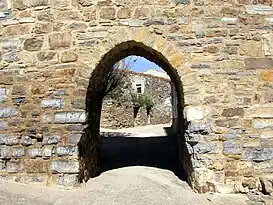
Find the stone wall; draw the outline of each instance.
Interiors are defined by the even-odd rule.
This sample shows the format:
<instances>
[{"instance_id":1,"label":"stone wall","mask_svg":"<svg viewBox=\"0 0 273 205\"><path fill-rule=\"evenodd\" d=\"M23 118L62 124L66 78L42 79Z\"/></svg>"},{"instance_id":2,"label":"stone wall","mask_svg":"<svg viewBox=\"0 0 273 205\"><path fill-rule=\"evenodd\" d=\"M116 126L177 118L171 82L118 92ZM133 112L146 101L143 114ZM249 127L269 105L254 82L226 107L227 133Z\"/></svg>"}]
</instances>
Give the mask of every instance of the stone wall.
<instances>
[{"instance_id":1,"label":"stone wall","mask_svg":"<svg viewBox=\"0 0 273 205\"><path fill-rule=\"evenodd\" d=\"M130 1L118 0L27 0L11 0L12 8L2 7L0 15L0 102L0 163L1 175L21 181L34 181L52 184L71 185L78 172L76 143L80 138L85 117L84 107L87 88L92 71L105 54L122 42L133 41L152 49L145 57L155 56L154 61L165 58L180 77L183 87L185 117L188 124L186 138L191 160L184 163L192 164L192 172L188 171L191 186L200 191L212 190L230 192L250 192L250 190L261 190L272 195L273 153L272 139L273 115L272 103L273 73L273 52L272 43L273 9L271 0L233 0L229 1L179 0Z\"/></svg>"},{"instance_id":2,"label":"stone wall","mask_svg":"<svg viewBox=\"0 0 273 205\"><path fill-rule=\"evenodd\" d=\"M111 95L106 96L103 103L101 119L101 127L106 128L125 128L137 126L144 126L148 124L148 117L146 108L142 107L138 110L136 118L134 118L134 107L131 100L130 93L135 92L133 83L135 78L142 78L144 87L144 92L149 96L150 96L154 103L154 105L150 112L150 125L163 124L170 123L172 119L171 89L170 80L141 73L138 73L130 71L125 71L124 81L121 86L117 89L119 93L115 96L115 91L111 93Z\"/></svg>"}]
</instances>

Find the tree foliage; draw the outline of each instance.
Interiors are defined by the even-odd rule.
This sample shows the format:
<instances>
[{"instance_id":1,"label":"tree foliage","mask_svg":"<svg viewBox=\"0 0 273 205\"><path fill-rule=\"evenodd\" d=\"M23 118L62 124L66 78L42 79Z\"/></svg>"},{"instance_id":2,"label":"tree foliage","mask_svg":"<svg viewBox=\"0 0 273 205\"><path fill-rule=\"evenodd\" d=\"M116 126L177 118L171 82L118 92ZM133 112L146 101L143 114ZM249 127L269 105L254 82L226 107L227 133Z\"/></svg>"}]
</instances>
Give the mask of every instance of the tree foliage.
<instances>
[{"instance_id":1,"label":"tree foliage","mask_svg":"<svg viewBox=\"0 0 273 205\"><path fill-rule=\"evenodd\" d=\"M154 102L151 96L147 93L139 94L140 93L131 92L130 95L131 96L131 100L132 104L136 107L145 107L147 109L152 109L153 105L154 107Z\"/></svg>"}]
</instances>

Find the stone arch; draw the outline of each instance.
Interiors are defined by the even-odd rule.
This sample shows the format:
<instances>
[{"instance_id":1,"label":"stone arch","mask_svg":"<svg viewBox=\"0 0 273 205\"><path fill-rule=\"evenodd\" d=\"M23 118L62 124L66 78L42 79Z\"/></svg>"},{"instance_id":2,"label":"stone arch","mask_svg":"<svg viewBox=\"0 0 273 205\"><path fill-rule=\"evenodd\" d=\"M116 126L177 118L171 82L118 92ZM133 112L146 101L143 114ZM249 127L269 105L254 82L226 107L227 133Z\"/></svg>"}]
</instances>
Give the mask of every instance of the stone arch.
<instances>
[{"instance_id":1,"label":"stone arch","mask_svg":"<svg viewBox=\"0 0 273 205\"><path fill-rule=\"evenodd\" d=\"M114 35L105 42L101 44L94 59L100 59L94 64L95 68L92 73L87 90L86 101L87 122L88 126L85 131L78 145L79 146L80 168L79 181L86 181L90 178L100 174L99 149L100 145L100 136L99 131L102 100L99 96L97 86L100 84L98 80L111 70L116 62L128 56L133 55L142 56L157 64L165 70L170 77L173 84L177 92L178 106L177 104L178 114L177 125L178 129L176 131L179 136L178 148L180 161L187 173L188 182L191 184L191 178L193 170L184 135L184 131L186 130L186 121L183 114L184 103L183 88L180 71L183 67L186 60L186 56L176 49L174 45L170 43L162 37L152 32L145 29L134 29L127 31L127 35L121 32L121 35Z\"/></svg>"}]
</instances>

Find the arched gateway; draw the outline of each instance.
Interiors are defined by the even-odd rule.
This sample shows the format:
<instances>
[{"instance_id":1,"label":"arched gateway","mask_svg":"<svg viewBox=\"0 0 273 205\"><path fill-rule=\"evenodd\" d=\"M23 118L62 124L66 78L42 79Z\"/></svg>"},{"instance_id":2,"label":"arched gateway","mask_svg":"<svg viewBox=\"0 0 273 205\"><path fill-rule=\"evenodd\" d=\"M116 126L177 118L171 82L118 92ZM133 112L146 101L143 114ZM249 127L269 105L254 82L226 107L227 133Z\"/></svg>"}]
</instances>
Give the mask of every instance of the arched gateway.
<instances>
[{"instance_id":1,"label":"arched gateway","mask_svg":"<svg viewBox=\"0 0 273 205\"><path fill-rule=\"evenodd\" d=\"M113 45L114 47L104 55L100 61L96 66L95 70L93 71L87 91L86 103L88 128L87 126L85 133L81 139L79 146L81 161L82 165L81 170L81 175L80 180L94 176L96 176L100 173L99 166L99 153L98 153L101 137L99 132L101 111L103 98L104 97L103 88L106 87L104 79L108 77L108 73L112 71L115 63L128 56L133 55L143 56L159 65L167 72L170 77L175 90L178 91L176 98L177 105L175 105L177 113L173 119L173 129L180 137L180 145L182 153L181 157L183 157L180 162L190 162L190 158L185 144L184 133L185 128L183 112L184 102L182 84L177 69L173 67L163 55L152 48L151 46L156 47L156 42L166 43L162 38L155 36L151 33L146 33L149 37L150 42L149 47L141 42L145 31L141 30L135 30L139 36L133 36L130 40L120 43L117 45ZM177 51L168 50L175 53L171 57L173 64L181 66L184 59L184 56ZM170 49L168 46L162 50L166 49ZM191 170L192 166L187 169ZM92 149L88 149L88 147L92 147ZM174 49L172 45L171 49Z\"/></svg>"},{"instance_id":2,"label":"arched gateway","mask_svg":"<svg viewBox=\"0 0 273 205\"><path fill-rule=\"evenodd\" d=\"M189 184L200 192L212 191L227 192L247 192L258 189L267 194L272 194L273 133L272 84L273 51L271 43L273 39L271 30L273 9L269 1L228 1L169 1L165 0L145 1L101 0L94 1L84 0L44 1L40 0L18 1L5 0L0 7L0 172L0 176L22 182L37 182L51 185L74 186L80 181L86 180L99 174L98 148L100 144L99 129L99 120L102 100L98 94L100 77L108 73L115 62L129 55L143 56L161 66L169 75L177 93L176 114L173 121L173 126L178 136L179 162L186 171Z\"/></svg>"}]
</instances>

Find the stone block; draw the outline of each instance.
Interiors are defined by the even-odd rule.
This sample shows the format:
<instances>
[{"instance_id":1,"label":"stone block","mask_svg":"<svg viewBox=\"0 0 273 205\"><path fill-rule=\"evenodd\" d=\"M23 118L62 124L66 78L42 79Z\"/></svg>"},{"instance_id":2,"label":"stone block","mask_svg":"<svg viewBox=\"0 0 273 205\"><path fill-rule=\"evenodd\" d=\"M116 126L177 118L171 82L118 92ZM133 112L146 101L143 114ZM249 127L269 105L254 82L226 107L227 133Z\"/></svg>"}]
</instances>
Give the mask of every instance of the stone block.
<instances>
[{"instance_id":1,"label":"stone block","mask_svg":"<svg viewBox=\"0 0 273 205\"><path fill-rule=\"evenodd\" d=\"M74 145L78 144L79 140L80 141L82 134L71 134L69 135L68 136L68 144L74 144Z\"/></svg>"},{"instance_id":2,"label":"stone block","mask_svg":"<svg viewBox=\"0 0 273 205\"><path fill-rule=\"evenodd\" d=\"M178 4L182 4L185 5L190 4L190 0L174 0L174 1L178 6Z\"/></svg>"},{"instance_id":3,"label":"stone block","mask_svg":"<svg viewBox=\"0 0 273 205\"><path fill-rule=\"evenodd\" d=\"M191 122L188 126L187 132L192 133L210 134L212 131L211 124L207 123L197 123Z\"/></svg>"},{"instance_id":4,"label":"stone block","mask_svg":"<svg viewBox=\"0 0 273 205\"><path fill-rule=\"evenodd\" d=\"M194 153L203 154L217 154L219 151L218 144L215 142L198 142L194 147Z\"/></svg>"},{"instance_id":5,"label":"stone block","mask_svg":"<svg viewBox=\"0 0 273 205\"><path fill-rule=\"evenodd\" d=\"M65 32L61 33L56 33L49 35L49 45L50 49L55 50L53 49L63 48L67 48L71 46L72 38L71 33Z\"/></svg>"},{"instance_id":6,"label":"stone block","mask_svg":"<svg viewBox=\"0 0 273 205\"><path fill-rule=\"evenodd\" d=\"M0 107L0 118L4 118L15 117L18 115L18 110L16 108L10 107Z\"/></svg>"},{"instance_id":7,"label":"stone block","mask_svg":"<svg viewBox=\"0 0 273 205\"><path fill-rule=\"evenodd\" d=\"M137 19L142 19L140 20L148 19L150 11L149 8L145 7L138 7L140 8L136 8L134 14L134 18Z\"/></svg>"},{"instance_id":8,"label":"stone block","mask_svg":"<svg viewBox=\"0 0 273 205\"><path fill-rule=\"evenodd\" d=\"M19 58L18 53L10 53L2 56L2 60L8 63L12 63L17 62L20 60L20 56Z\"/></svg>"},{"instance_id":9,"label":"stone block","mask_svg":"<svg viewBox=\"0 0 273 205\"><path fill-rule=\"evenodd\" d=\"M48 4L48 0L23 0L23 4L28 7L32 7L47 6Z\"/></svg>"},{"instance_id":10,"label":"stone block","mask_svg":"<svg viewBox=\"0 0 273 205\"><path fill-rule=\"evenodd\" d=\"M249 14L253 14L268 15L272 15L273 13L273 8L271 6L265 5L249 5L247 6L246 7L246 12Z\"/></svg>"},{"instance_id":11,"label":"stone block","mask_svg":"<svg viewBox=\"0 0 273 205\"><path fill-rule=\"evenodd\" d=\"M7 95L0 95L0 104L6 102L7 98Z\"/></svg>"},{"instance_id":12,"label":"stone block","mask_svg":"<svg viewBox=\"0 0 273 205\"><path fill-rule=\"evenodd\" d=\"M42 50L41 49L43 45L43 39L41 38L31 38L26 40L25 39L24 45L24 49L31 52L36 51Z\"/></svg>"},{"instance_id":13,"label":"stone block","mask_svg":"<svg viewBox=\"0 0 273 205\"><path fill-rule=\"evenodd\" d=\"M267 34L263 34L262 36L262 39L264 51L265 56L272 56L273 54L273 46L271 42L273 42L273 34L271 33ZM273 17L272 19L272 24L273 22Z\"/></svg>"},{"instance_id":14,"label":"stone block","mask_svg":"<svg viewBox=\"0 0 273 205\"><path fill-rule=\"evenodd\" d=\"M43 61L49 61L53 59L56 54L56 52L52 52L51 51L47 52L39 52L37 55L38 60Z\"/></svg>"},{"instance_id":15,"label":"stone block","mask_svg":"<svg viewBox=\"0 0 273 205\"><path fill-rule=\"evenodd\" d=\"M230 184L222 184L220 183L215 185L216 192L223 194L229 194L234 193L235 189L234 185Z\"/></svg>"},{"instance_id":16,"label":"stone block","mask_svg":"<svg viewBox=\"0 0 273 205\"><path fill-rule=\"evenodd\" d=\"M17 147L12 149L13 153L13 157L16 158L21 158L25 156L25 148L23 147Z\"/></svg>"},{"instance_id":17,"label":"stone block","mask_svg":"<svg viewBox=\"0 0 273 205\"><path fill-rule=\"evenodd\" d=\"M236 130L232 129L229 129L229 132L226 134L222 136L222 140L240 140L241 136L238 134L237 134Z\"/></svg>"},{"instance_id":18,"label":"stone block","mask_svg":"<svg viewBox=\"0 0 273 205\"><path fill-rule=\"evenodd\" d=\"M23 136L21 139L20 143L25 146L29 146L34 144L34 143L33 139L28 136Z\"/></svg>"},{"instance_id":19,"label":"stone block","mask_svg":"<svg viewBox=\"0 0 273 205\"><path fill-rule=\"evenodd\" d=\"M47 145L54 144L59 144L57 143L61 142L61 136L55 135L51 135L53 136L43 136L43 144Z\"/></svg>"},{"instance_id":20,"label":"stone block","mask_svg":"<svg viewBox=\"0 0 273 205\"><path fill-rule=\"evenodd\" d=\"M54 123L59 124L64 124L77 123L81 123L85 122L86 118L86 116L85 112L79 111L69 112L70 111L66 112L56 112L54 115Z\"/></svg>"},{"instance_id":21,"label":"stone block","mask_svg":"<svg viewBox=\"0 0 273 205\"><path fill-rule=\"evenodd\" d=\"M43 148L42 155L44 158L48 158L52 157L53 153L53 147L51 146L46 146L44 147Z\"/></svg>"},{"instance_id":22,"label":"stone block","mask_svg":"<svg viewBox=\"0 0 273 205\"><path fill-rule=\"evenodd\" d=\"M5 146L0 146L0 159L10 159L12 156L12 151L11 147Z\"/></svg>"},{"instance_id":23,"label":"stone block","mask_svg":"<svg viewBox=\"0 0 273 205\"><path fill-rule=\"evenodd\" d=\"M273 65L273 59L269 58L245 58L245 67L248 69L272 69Z\"/></svg>"},{"instance_id":24,"label":"stone block","mask_svg":"<svg viewBox=\"0 0 273 205\"><path fill-rule=\"evenodd\" d=\"M273 82L273 71L262 71L260 74L261 79L264 81L269 82Z\"/></svg>"},{"instance_id":25,"label":"stone block","mask_svg":"<svg viewBox=\"0 0 273 205\"><path fill-rule=\"evenodd\" d=\"M263 193L268 194L269 194L273 193L273 177L260 177L261 186L262 186Z\"/></svg>"},{"instance_id":26,"label":"stone block","mask_svg":"<svg viewBox=\"0 0 273 205\"><path fill-rule=\"evenodd\" d=\"M45 99L41 101L41 107L44 108L60 109L65 107L65 100L63 99Z\"/></svg>"},{"instance_id":27,"label":"stone block","mask_svg":"<svg viewBox=\"0 0 273 205\"><path fill-rule=\"evenodd\" d=\"M68 6L70 2L69 0L48 0L48 4L53 8L60 8L64 9L63 8Z\"/></svg>"},{"instance_id":28,"label":"stone block","mask_svg":"<svg viewBox=\"0 0 273 205\"><path fill-rule=\"evenodd\" d=\"M74 62L78 60L78 56L76 52L70 51L64 51L61 56L61 62L64 63Z\"/></svg>"},{"instance_id":29,"label":"stone block","mask_svg":"<svg viewBox=\"0 0 273 205\"><path fill-rule=\"evenodd\" d=\"M77 0L78 4L80 4L80 5L85 7L90 6L95 4L95 1L93 0Z\"/></svg>"},{"instance_id":30,"label":"stone block","mask_svg":"<svg viewBox=\"0 0 273 205\"><path fill-rule=\"evenodd\" d=\"M242 148L239 142L224 142L223 145L223 154L230 155L237 155L242 153Z\"/></svg>"},{"instance_id":31,"label":"stone block","mask_svg":"<svg viewBox=\"0 0 273 205\"><path fill-rule=\"evenodd\" d=\"M35 23L36 22L36 18L28 17L24 17L19 19L19 23L23 24L26 23Z\"/></svg>"},{"instance_id":32,"label":"stone block","mask_svg":"<svg viewBox=\"0 0 273 205\"><path fill-rule=\"evenodd\" d=\"M0 120L0 131L3 130L7 130L7 122L2 120Z\"/></svg>"},{"instance_id":33,"label":"stone block","mask_svg":"<svg viewBox=\"0 0 273 205\"><path fill-rule=\"evenodd\" d=\"M112 20L114 20L116 17L116 12L115 8L111 7L105 7L101 8L101 9L99 14L101 19Z\"/></svg>"},{"instance_id":34,"label":"stone block","mask_svg":"<svg viewBox=\"0 0 273 205\"><path fill-rule=\"evenodd\" d=\"M48 170L48 162L44 160L36 159L29 159L31 160L26 160L22 161L22 163L24 168L24 172L31 173L46 173Z\"/></svg>"},{"instance_id":35,"label":"stone block","mask_svg":"<svg viewBox=\"0 0 273 205\"><path fill-rule=\"evenodd\" d=\"M68 125L67 127L67 131L83 131L85 127L85 126L81 124L74 124L76 125L71 124L73 125Z\"/></svg>"},{"instance_id":36,"label":"stone block","mask_svg":"<svg viewBox=\"0 0 273 205\"><path fill-rule=\"evenodd\" d=\"M242 183L243 188L244 187L248 187L250 189L257 189L258 187L257 179L253 178L245 178Z\"/></svg>"},{"instance_id":37,"label":"stone block","mask_svg":"<svg viewBox=\"0 0 273 205\"><path fill-rule=\"evenodd\" d=\"M257 58L265 56L264 55L262 45L263 44L259 41L255 41L249 40L250 41L246 41L240 44L239 49L240 54L244 56Z\"/></svg>"},{"instance_id":38,"label":"stone block","mask_svg":"<svg viewBox=\"0 0 273 205\"><path fill-rule=\"evenodd\" d=\"M19 161L8 161L6 165L6 171L9 173L15 173L22 172L24 168L23 164Z\"/></svg>"},{"instance_id":39,"label":"stone block","mask_svg":"<svg viewBox=\"0 0 273 205\"><path fill-rule=\"evenodd\" d=\"M271 107L254 107L252 108L248 108L250 109L246 110L246 117L259 118L273 118L273 108Z\"/></svg>"},{"instance_id":40,"label":"stone block","mask_svg":"<svg viewBox=\"0 0 273 205\"><path fill-rule=\"evenodd\" d=\"M273 128L273 119L253 119L252 122L253 124L253 128L257 129L272 128Z\"/></svg>"},{"instance_id":41,"label":"stone block","mask_svg":"<svg viewBox=\"0 0 273 205\"><path fill-rule=\"evenodd\" d=\"M149 19L145 21L143 25L146 26L155 26L158 25L156 26L160 25L164 25L165 23L164 19L160 18L151 18L153 19Z\"/></svg>"},{"instance_id":42,"label":"stone block","mask_svg":"<svg viewBox=\"0 0 273 205\"><path fill-rule=\"evenodd\" d=\"M226 108L228 109L224 109L222 113L222 116L225 117L231 117L238 116L243 117L244 115L244 109L242 108Z\"/></svg>"},{"instance_id":43,"label":"stone block","mask_svg":"<svg viewBox=\"0 0 273 205\"><path fill-rule=\"evenodd\" d=\"M79 182L78 181L78 175L66 174L62 176L60 176L58 177L57 182L58 185L68 187L72 187L77 186Z\"/></svg>"},{"instance_id":44,"label":"stone block","mask_svg":"<svg viewBox=\"0 0 273 205\"><path fill-rule=\"evenodd\" d=\"M244 150L242 156L242 160L246 160L250 161L252 160L256 162L260 162L264 161L271 160L273 159L273 148L248 148Z\"/></svg>"},{"instance_id":45,"label":"stone block","mask_svg":"<svg viewBox=\"0 0 273 205\"><path fill-rule=\"evenodd\" d=\"M73 174L74 173L78 173L79 171L79 163L78 161L66 160L54 160L53 162L52 160L51 167L51 171L54 173L69 173Z\"/></svg>"},{"instance_id":46,"label":"stone block","mask_svg":"<svg viewBox=\"0 0 273 205\"><path fill-rule=\"evenodd\" d=\"M94 7L90 7L88 8L84 8L83 11L83 17L86 22L90 22L91 21L96 20L97 16L96 18L96 8Z\"/></svg>"},{"instance_id":47,"label":"stone block","mask_svg":"<svg viewBox=\"0 0 273 205\"><path fill-rule=\"evenodd\" d=\"M41 157L42 155L42 148L29 148L28 151L28 156L31 158Z\"/></svg>"},{"instance_id":48,"label":"stone block","mask_svg":"<svg viewBox=\"0 0 273 205\"><path fill-rule=\"evenodd\" d=\"M27 95L27 91L28 92L26 87L22 85L14 85L12 91L12 93L11 94L15 96L23 96Z\"/></svg>"},{"instance_id":49,"label":"stone block","mask_svg":"<svg viewBox=\"0 0 273 205\"><path fill-rule=\"evenodd\" d=\"M120 24L125 26L134 27L141 27L143 25L143 21L142 20L132 19L123 19L125 20L120 20Z\"/></svg>"},{"instance_id":50,"label":"stone block","mask_svg":"<svg viewBox=\"0 0 273 205\"><path fill-rule=\"evenodd\" d=\"M7 89L5 88L0 88L0 103L6 102L5 101L7 98Z\"/></svg>"},{"instance_id":51,"label":"stone block","mask_svg":"<svg viewBox=\"0 0 273 205\"><path fill-rule=\"evenodd\" d=\"M27 99L24 97L12 97L12 101L14 105L18 105L27 103Z\"/></svg>"},{"instance_id":52,"label":"stone block","mask_svg":"<svg viewBox=\"0 0 273 205\"><path fill-rule=\"evenodd\" d=\"M4 40L0 42L0 47L4 50L10 51L15 50L19 47L20 42L19 39L7 39L9 40Z\"/></svg>"},{"instance_id":53,"label":"stone block","mask_svg":"<svg viewBox=\"0 0 273 205\"><path fill-rule=\"evenodd\" d=\"M86 107L86 103L85 99L74 99L76 100L72 100L71 103L71 108L80 109L84 110Z\"/></svg>"},{"instance_id":54,"label":"stone block","mask_svg":"<svg viewBox=\"0 0 273 205\"><path fill-rule=\"evenodd\" d=\"M57 147L56 152L58 156L76 156L78 155L78 151L77 147L73 146L63 146L61 147Z\"/></svg>"},{"instance_id":55,"label":"stone block","mask_svg":"<svg viewBox=\"0 0 273 205\"><path fill-rule=\"evenodd\" d=\"M121 19L125 19L130 18L131 12L132 11L128 8L127 7L123 8L120 8L117 13L117 18Z\"/></svg>"},{"instance_id":56,"label":"stone block","mask_svg":"<svg viewBox=\"0 0 273 205\"><path fill-rule=\"evenodd\" d=\"M38 34L44 34L49 33L53 31L53 25L51 23L47 22L38 22L37 24L36 22L34 29L33 28L33 33ZM37 43L35 44L37 45L36 48L34 47L30 47L30 49L36 49L37 50L35 51L40 50L40 45L41 44L42 47L43 44L41 43ZM25 50L27 50L26 48Z\"/></svg>"},{"instance_id":57,"label":"stone block","mask_svg":"<svg viewBox=\"0 0 273 205\"><path fill-rule=\"evenodd\" d=\"M16 136L1 134L0 135L0 145L15 145L19 144L19 138Z\"/></svg>"},{"instance_id":58,"label":"stone block","mask_svg":"<svg viewBox=\"0 0 273 205\"><path fill-rule=\"evenodd\" d=\"M53 121L53 118L51 113L46 113L42 115L42 122L47 123L49 123Z\"/></svg>"},{"instance_id":59,"label":"stone block","mask_svg":"<svg viewBox=\"0 0 273 205\"><path fill-rule=\"evenodd\" d=\"M224 17L220 19L222 20L221 21L228 24L236 24L237 20L238 20L238 18L230 17Z\"/></svg>"},{"instance_id":60,"label":"stone block","mask_svg":"<svg viewBox=\"0 0 273 205\"><path fill-rule=\"evenodd\" d=\"M46 185L47 178L45 174L40 175L38 174L33 174L35 175L31 174L26 174L28 175L18 175L13 178L16 182L26 184L34 184L36 183L41 185L42 184Z\"/></svg>"},{"instance_id":61,"label":"stone block","mask_svg":"<svg viewBox=\"0 0 273 205\"><path fill-rule=\"evenodd\" d=\"M201 120L208 114L208 110L206 110L206 109L202 107L197 107L189 106L187 107L186 107L184 111L185 113L185 117L189 123L189 121Z\"/></svg>"},{"instance_id":62,"label":"stone block","mask_svg":"<svg viewBox=\"0 0 273 205\"><path fill-rule=\"evenodd\" d=\"M273 130L266 130L262 132L260 136L262 140L263 139L269 139L269 138L273 139Z\"/></svg>"},{"instance_id":63,"label":"stone block","mask_svg":"<svg viewBox=\"0 0 273 205\"><path fill-rule=\"evenodd\" d=\"M6 166L6 161L0 160L0 171L5 170Z\"/></svg>"}]
</instances>

